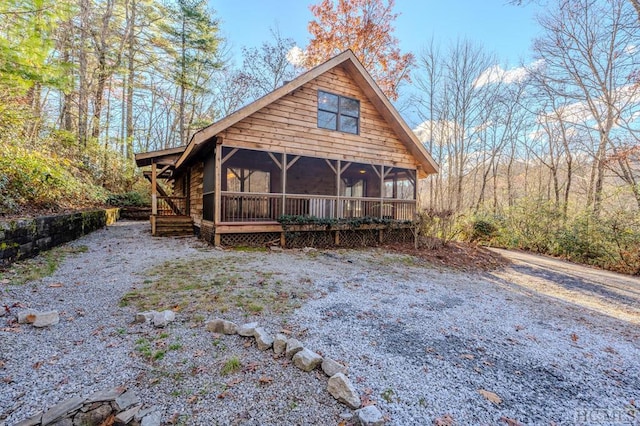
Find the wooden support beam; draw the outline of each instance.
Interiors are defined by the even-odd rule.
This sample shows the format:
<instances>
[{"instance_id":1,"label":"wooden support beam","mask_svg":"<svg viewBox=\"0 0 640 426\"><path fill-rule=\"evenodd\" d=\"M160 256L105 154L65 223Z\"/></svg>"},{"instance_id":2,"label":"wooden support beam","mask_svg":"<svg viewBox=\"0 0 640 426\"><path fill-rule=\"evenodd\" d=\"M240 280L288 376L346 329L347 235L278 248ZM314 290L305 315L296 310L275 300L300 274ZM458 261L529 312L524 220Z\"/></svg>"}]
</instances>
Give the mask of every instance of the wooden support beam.
<instances>
[{"instance_id":1,"label":"wooden support beam","mask_svg":"<svg viewBox=\"0 0 640 426\"><path fill-rule=\"evenodd\" d=\"M273 153L269 152L268 153L268 154L270 157L278 167L282 170L283 166L282 165L277 159Z\"/></svg>"},{"instance_id":2,"label":"wooden support beam","mask_svg":"<svg viewBox=\"0 0 640 426\"><path fill-rule=\"evenodd\" d=\"M287 162L287 169L294 165L300 158L299 154L298 156L296 156L289 162Z\"/></svg>"},{"instance_id":3,"label":"wooden support beam","mask_svg":"<svg viewBox=\"0 0 640 426\"><path fill-rule=\"evenodd\" d=\"M325 159L325 160L327 164L333 171L333 172L337 174L338 173L336 168L335 168L331 162L331 160L327 159Z\"/></svg>"},{"instance_id":4,"label":"wooden support beam","mask_svg":"<svg viewBox=\"0 0 640 426\"><path fill-rule=\"evenodd\" d=\"M169 164L169 165L165 165L158 173L157 171L157 176L160 176L173 165Z\"/></svg>"},{"instance_id":5,"label":"wooden support beam","mask_svg":"<svg viewBox=\"0 0 640 426\"><path fill-rule=\"evenodd\" d=\"M152 166L151 183L152 189L151 187L152 207L152 215L157 215L157 172L156 174L157 168L155 161L151 166Z\"/></svg>"},{"instance_id":6,"label":"wooden support beam","mask_svg":"<svg viewBox=\"0 0 640 426\"><path fill-rule=\"evenodd\" d=\"M237 148L235 148L230 152L223 158L222 159L221 164L223 164L230 158L240 149ZM219 154L220 156L221 154L221 149ZM222 145L218 145L219 148Z\"/></svg>"}]
</instances>

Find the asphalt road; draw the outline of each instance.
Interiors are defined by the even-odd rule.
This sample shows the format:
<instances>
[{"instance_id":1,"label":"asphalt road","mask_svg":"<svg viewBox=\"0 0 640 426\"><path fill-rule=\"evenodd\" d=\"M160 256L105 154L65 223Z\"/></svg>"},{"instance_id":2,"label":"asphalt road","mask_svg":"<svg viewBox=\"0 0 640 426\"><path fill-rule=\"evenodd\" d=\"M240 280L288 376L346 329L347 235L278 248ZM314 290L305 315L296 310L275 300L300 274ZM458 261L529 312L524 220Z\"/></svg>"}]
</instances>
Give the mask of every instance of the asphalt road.
<instances>
[{"instance_id":1,"label":"asphalt road","mask_svg":"<svg viewBox=\"0 0 640 426\"><path fill-rule=\"evenodd\" d=\"M592 310L621 319L640 324L640 278L597 269L553 258L517 251L497 249L490 249L513 261L511 265L503 270L494 272L489 275L501 283L526 293L542 294L563 302L576 305L578 307Z\"/></svg>"}]
</instances>

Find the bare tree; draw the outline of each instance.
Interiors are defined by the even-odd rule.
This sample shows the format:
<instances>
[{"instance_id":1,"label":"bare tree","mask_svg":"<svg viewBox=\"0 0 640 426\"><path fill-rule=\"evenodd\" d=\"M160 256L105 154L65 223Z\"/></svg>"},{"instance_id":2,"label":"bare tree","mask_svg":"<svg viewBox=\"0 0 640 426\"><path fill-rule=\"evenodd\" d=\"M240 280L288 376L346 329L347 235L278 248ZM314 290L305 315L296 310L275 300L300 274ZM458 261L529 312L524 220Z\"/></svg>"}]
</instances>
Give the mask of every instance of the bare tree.
<instances>
[{"instance_id":1,"label":"bare tree","mask_svg":"<svg viewBox=\"0 0 640 426\"><path fill-rule=\"evenodd\" d=\"M632 52L640 42L637 22L630 10L630 3L625 0L578 0L572 1L558 0L553 10L538 20L545 33L534 42L534 52L539 59L544 61L545 66L539 70L547 81L550 95L565 100L563 119L588 129L595 143L591 150L593 156L587 205L593 209L594 215L598 215L602 207L603 188L608 157L617 142L618 123L633 114L640 87L630 82L630 77L638 67L638 55Z\"/></svg>"}]
</instances>

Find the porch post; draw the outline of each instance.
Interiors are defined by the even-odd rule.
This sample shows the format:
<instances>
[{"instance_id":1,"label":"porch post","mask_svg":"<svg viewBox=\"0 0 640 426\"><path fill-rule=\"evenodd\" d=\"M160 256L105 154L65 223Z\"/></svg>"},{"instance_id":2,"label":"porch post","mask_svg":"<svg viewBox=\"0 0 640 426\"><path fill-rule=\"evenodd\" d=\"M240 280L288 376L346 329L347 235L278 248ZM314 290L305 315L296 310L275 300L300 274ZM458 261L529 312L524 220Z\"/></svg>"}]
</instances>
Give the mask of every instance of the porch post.
<instances>
[{"instance_id":1,"label":"porch post","mask_svg":"<svg viewBox=\"0 0 640 426\"><path fill-rule=\"evenodd\" d=\"M151 183L152 189L151 187L152 208L152 215L155 216L157 215L157 167L155 162L152 162L151 167L152 165L151 174Z\"/></svg>"},{"instance_id":2,"label":"porch post","mask_svg":"<svg viewBox=\"0 0 640 426\"><path fill-rule=\"evenodd\" d=\"M285 216L286 209L285 205L286 201L286 191L287 171L288 167L287 164L287 155L286 150L282 155L282 203L281 214Z\"/></svg>"},{"instance_id":3,"label":"porch post","mask_svg":"<svg viewBox=\"0 0 640 426\"><path fill-rule=\"evenodd\" d=\"M221 221L221 199L222 201L221 192L222 168L222 146L223 141L222 137L216 137L216 145L214 155L215 164L214 167L214 184L215 188L214 199L214 245L219 247L221 240L220 235L218 232L218 226Z\"/></svg>"},{"instance_id":4,"label":"porch post","mask_svg":"<svg viewBox=\"0 0 640 426\"><path fill-rule=\"evenodd\" d=\"M340 202L340 186L342 166L341 165L341 160L337 160L336 184L336 219L341 219L342 215L342 210Z\"/></svg>"},{"instance_id":5,"label":"porch post","mask_svg":"<svg viewBox=\"0 0 640 426\"><path fill-rule=\"evenodd\" d=\"M385 189L384 180L385 175L384 174L385 166L381 164L380 175L380 200L379 217L382 219L384 216L384 193Z\"/></svg>"}]
</instances>

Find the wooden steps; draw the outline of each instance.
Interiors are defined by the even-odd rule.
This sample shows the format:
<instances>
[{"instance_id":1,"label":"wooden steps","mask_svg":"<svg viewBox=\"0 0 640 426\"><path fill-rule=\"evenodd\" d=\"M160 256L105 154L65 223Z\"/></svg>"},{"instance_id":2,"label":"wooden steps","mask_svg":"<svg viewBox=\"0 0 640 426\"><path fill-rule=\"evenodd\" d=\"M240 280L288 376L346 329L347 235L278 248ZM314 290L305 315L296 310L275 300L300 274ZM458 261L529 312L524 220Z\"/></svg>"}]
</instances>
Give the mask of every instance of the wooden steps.
<instances>
[{"instance_id":1,"label":"wooden steps","mask_svg":"<svg viewBox=\"0 0 640 426\"><path fill-rule=\"evenodd\" d=\"M185 236L194 234L193 225L193 219L189 216L151 216L152 231L152 235L157 236Z\"/></svg>"}]
</instances>

